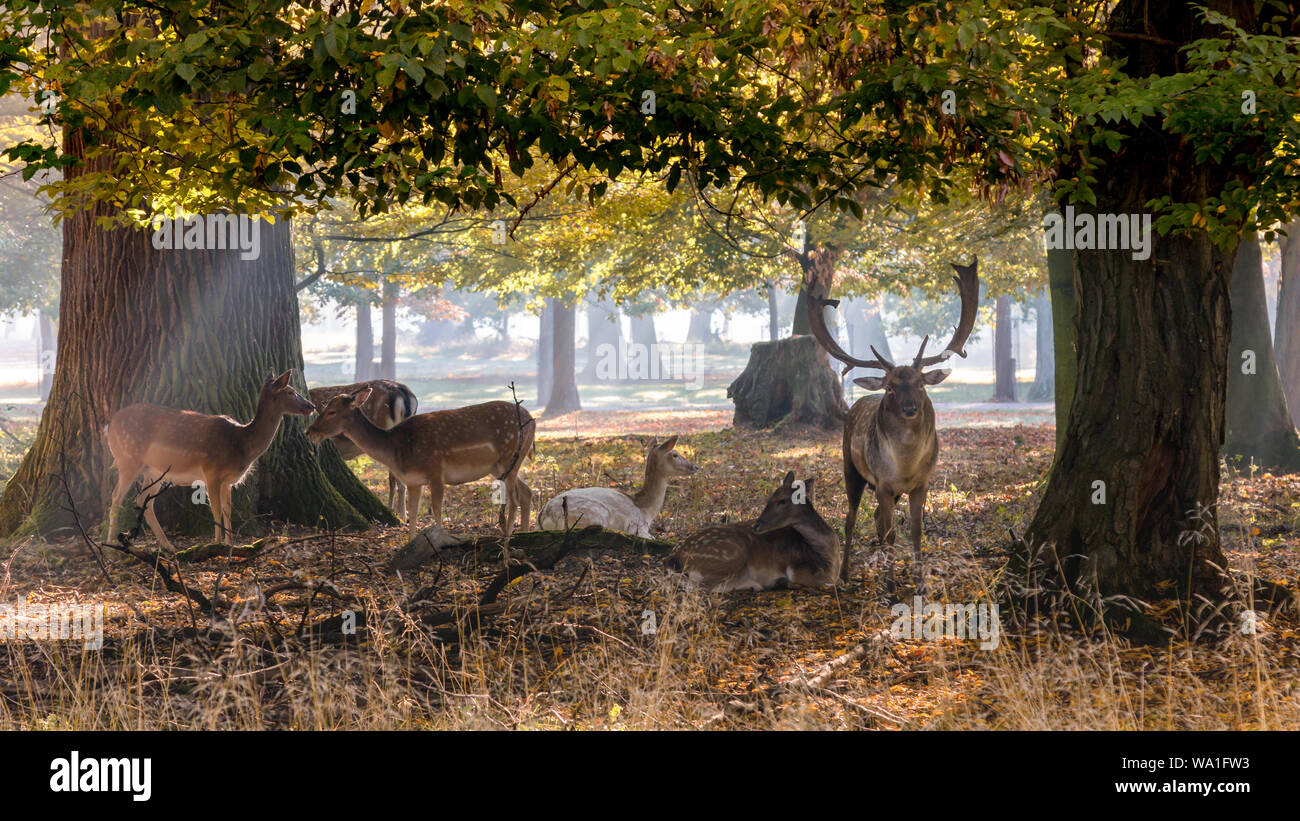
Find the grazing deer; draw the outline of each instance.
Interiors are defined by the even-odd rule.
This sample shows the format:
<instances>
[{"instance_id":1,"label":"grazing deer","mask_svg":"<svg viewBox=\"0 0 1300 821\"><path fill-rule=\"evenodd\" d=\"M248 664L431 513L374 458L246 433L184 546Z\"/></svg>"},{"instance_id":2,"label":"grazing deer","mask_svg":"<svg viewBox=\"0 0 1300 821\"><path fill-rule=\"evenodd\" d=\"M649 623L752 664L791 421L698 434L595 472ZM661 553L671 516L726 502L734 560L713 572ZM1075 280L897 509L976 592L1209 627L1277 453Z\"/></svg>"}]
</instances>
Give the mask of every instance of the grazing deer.
<instances>
[{"instance_id":1,"label":"grazing deer","mask_svg":"<svg viewBox=\"0 0 1300 821\"><path fill-rule=\"evenodd\" d=\"M814 509L812 498L813 478L797 483L791 470L771 496L757 519L735 524L710 526L689 536L671 552L667 564L706 588L721 592L746 589L769 589L791 585L832 587L838 578L842 555L837 534Z\"/></svg>"},{"instance_id":2,"label":"grazing deer","mask_svg":"<svg viewBox=\"0 0 1300 821\"><path fill-rule=\"evenodd\" d=\"M673 449L679 437L673 436L662 443L652 439L646 456L644 484L635 494L629 495L613 488L591 487L568 490L553 498L540 509L538 516L538 526L542 529L562 530L574 525L594 525L650 539L650 527L663 508L669 477L692 475L698 468Z\"/></svg>"},{"instance_id":3,"label":"grazing deer","mask_svg":"<svg viewBox=\"0 0 1300 821\"><path fill-rule=\"evenodd\" d=\"M323 410L327 403L336 396L347 393L354 393L364 388L372 388L372 393L362 409L367 418L380 428L389 429L417 412L418 401L413 392L404 384L388 379L377 379L341 386L326 386L310 389L309 396L318 411ZM405 505L405 486L390 472L388 478L388 507L401 511ZM343 434L331 438L342 459L346 461L361 455L362 450Z\"/></svg>"},{"instance_id":4,"label":"grazing deer","mask_svg":"<svg viewBox=\"0 0 1300 821\"><path fill-rule=\"evenodd\" d=\"M119 475L106 526L106 539L111 539L122 500L143 469L146 486L137 497L136 506L144 505L144 516L160 544L173 549L155 515L152 484L160 479L167 484L187 485L200 480L204 481L215 526L215 542L230 543L232 488L242 483L259 457L267 450L285 414L310 415L315 407L288 384L293 372L289 370L277 377L269 377L261 389L254 419L245 426L228 416L215 416L144 403L131 405L114 413L104 432Z\"/></svg>"},{"instance_id":5,"label":"grazing deer","mask_svg":"<svg viewBox=\"0 0 1300 821\"><path fill-rule=\"evenodd\" d=\"M526 410L512 402L498 401L411 416L386 431L370 421L362 411L373 390L366 388L331 398L306 433L315 442L343 434L374 459L385 465L407 488L407 513L411 539L416 535L420 497L424 485L429 487L431 513L440 526L445 486L463 484L491 475L503 482L506 504L498 520L504 536L511 535L516 509L521 511L521 527L526 527L530 517L531 492L518 473L523 459L532 455L536 423Z\"/></svg>"},{"instance_id":6,"label":"grazing deer","mask_svg":"<svg viewBox=\"0 0 1300 821\"><path fill-rule=\"evenodd\" d=\"M877 499L875 519L878 536L882 543L895 544L894 507L905 492L909 497L909 520L916 567L921 565L922 518L930 477L936 464L939 447L933 407L925 387L941 383L951 372L951 368L926 372L922 369L945 361L955 354L965 358L964 345L974 325L978 303L977 259L969 266L954 265L961 302L960 319L944 352L926 358L927 335L911 365L896 366L872 347L876 360L858 360L840 348L827 329L823 305L837 306L838 301L812 295L812 287L828 287L830 283L810 283L809 315L812 333L830 355L846 364L844 374L854 367L882 370L885 375L855 378L854 383L872 391L885 390L883 397L862 397L851 407L845 420L842 443L843 465L849 504L845 525L845 558L841 570L843 579L848 580L848 559L859 504L865 488L871 488Z\"/></svg>"}]
</instances>

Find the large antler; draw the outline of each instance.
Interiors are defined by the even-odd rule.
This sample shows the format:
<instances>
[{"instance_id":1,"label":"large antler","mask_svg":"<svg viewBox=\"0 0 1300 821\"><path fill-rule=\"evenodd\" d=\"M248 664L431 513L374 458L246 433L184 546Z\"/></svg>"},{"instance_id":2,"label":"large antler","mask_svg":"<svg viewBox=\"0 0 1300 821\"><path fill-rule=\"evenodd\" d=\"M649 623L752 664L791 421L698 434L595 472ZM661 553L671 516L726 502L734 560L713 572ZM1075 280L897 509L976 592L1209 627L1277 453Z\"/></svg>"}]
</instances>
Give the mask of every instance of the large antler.
<instances>
[{"instance_id":1,"label":"large antler","mask_svg":"<svg viewBox=\"0 0 1300 821\"><path fill-rule=\"evenodd\" d=\"M846 364L841 375L846 374L855 367L869 368L889 371L895 366L872 348L878 359L874 360L863 360L855 358L840 347L831 335L825 321L824 306L838 307L839 300L827 299L814 294L813 283L807 283L806 290L810 329L814 337L829 354Z\"/></svg>"},{"instance_id":2,"label":"large antler","mask_svg":"<svg viewBox=\"0 0 1300 821\"><path fill-rule=\"evenodd\" d=\"M923 357L925 343L922 344L921 351L914 361L914 367L921 368L944 362L954 354L965 358L964 344L973 329L978 307L978 292L977 259L973 259L971 266L952 265L957 272L956 279L961 300L961 309L959 321L945 350L936 356Z\"/></svg>"}]
</instances>

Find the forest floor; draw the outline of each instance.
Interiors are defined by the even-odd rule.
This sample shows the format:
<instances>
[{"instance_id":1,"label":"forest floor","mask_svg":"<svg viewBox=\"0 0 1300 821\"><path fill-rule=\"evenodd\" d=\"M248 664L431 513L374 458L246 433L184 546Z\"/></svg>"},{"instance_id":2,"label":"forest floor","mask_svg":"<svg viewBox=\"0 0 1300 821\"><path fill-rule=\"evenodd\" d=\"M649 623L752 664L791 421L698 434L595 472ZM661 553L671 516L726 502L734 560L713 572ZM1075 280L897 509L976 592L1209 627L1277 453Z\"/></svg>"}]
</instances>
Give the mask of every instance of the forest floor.
<instances>
[{"instance_id":1,"label":"forest floor","mask_svg":"<svg viewBox=\"0 0 1300 821\"><path fill-rule=\"evenodd\" d=\"M186 586L226 601L215 618L159 584L157 575L140 562L106 550L106 574L83 544L14 543L0 557L0 603L105 605L104 649L87 651L78 642L10 641L0 643L0 728L485 728L1300 729L1300 636L1294 624L1258 619L1254 632L1232 630L1222 638L1152 647L1045 625L1002 628L995 641L889 636L895 601L886 592L871 535L869 509L860 514L851 583L833 592L794 590L713 594L688 589L662 566L662 548L577 552L513 581L487 606L474 604L502 569L499 555L449 548L427 565L395 576L384 565L406 540L402 527L336 535L289 527L268 533L254 558L222 557L178 565ZM730 429L728 412L589 415L545 421L525 478L542 501L564 488L597 484L633 489L650 435L683 434L677 448L700 467L699 474L672 482L656 538L673 543L703 525L754 517L787 469L815 479L814 505L834 527L841 527L845 506L837 435L789 432L780 435ZM942 427L942 451L924 521L928 601L968 604L984 600L1005 558L1009 529L1021 533L1031 517L1054 449L1052 426ZM1300 477L1226 473L1219 513L1233 570L1300 585ZM443 524L458 535L494 535L496 518L488 484L448 489ZM366 612L357 634L340 642L307 640L336 630L344 610ZM354 464L375 491L385 482L372 462ZM903 579L911 565L910 549L899 545L891 554ZM458 609L460 621L435 618Z\"/></svg>"}]
</instances>

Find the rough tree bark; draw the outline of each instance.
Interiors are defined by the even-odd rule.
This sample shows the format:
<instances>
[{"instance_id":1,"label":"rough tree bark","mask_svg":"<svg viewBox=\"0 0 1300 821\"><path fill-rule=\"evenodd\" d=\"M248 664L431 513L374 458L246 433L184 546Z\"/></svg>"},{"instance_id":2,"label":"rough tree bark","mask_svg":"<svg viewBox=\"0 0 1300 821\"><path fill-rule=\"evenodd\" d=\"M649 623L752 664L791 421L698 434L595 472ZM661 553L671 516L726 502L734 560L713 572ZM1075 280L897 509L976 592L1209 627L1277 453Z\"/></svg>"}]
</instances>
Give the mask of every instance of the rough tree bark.
<instances>
[{"instance_id":1,"label":"rough tree bark","mask_svg":"<svg viewBox=\"0 0 1300 821\"><path fill-rule=\"evenodd\" d=\"M1029 577L1029 601L1061 601L1061 593L1079 594L1092 604L1101 596L1121 595L1140 599L1224 602L1232 596L1217 525L1220 447L1223 441L1230 325L1229 280L1235 248L1216 247L1205 232L1161 237L1152 229L1149 259L1137 260L1128 249L1073 250L1077 301L1077 383L1060 452L1026 536L1016 544L1008 579ZM1176 202L1203 202L1230 179L1224 165L1196 162L1188 142L1147 123L1117 125L1127 138L1118 152L1108 158L1094 189L1097 213L1141 214L1156 197L1169 196ZM1179 70L1182 54L1172 45L1211 34L1192 5L1171 0L1121 0L1110 18L1114 46L1134 76L1166 75ZM1140 634L1151 630L1150 620L1118 599L1103 604L1112 623ZM1261 584L1255 602L1294 605L1294 596ZM1237 19L1250 30L1259 25L1247 15ZM1152 45L1141 38L1168 40L1169 46Z\"/></svg>"},{"instance_id":2,"label":"rough tree bark","mask_svg":"<svg viewBox=\"0 0 1300 821\"><path fill-rule=\"evenodd\" d=\"M801 287L794 315L795 336L773 342L760 342L753 345L744 371L728 388L727 395L735 404L733 425L762 428L791 424L833 430L841 429L846 408L839 376L829 363L828 356L809 334L805 290ZM829 282L840 251L833 248L818 246L796 257L804 271L804 281Z\"/></svg>"},{"instance_id":3,"label":"rough tree bark","mask_svg":"<svg viewBox=\"0 0 1300 821\"><path fill-rule=\"evenodd\" d=\"M995 351L995 391L992 401L999 402L1017 402L1015 367L1017 363L1012 359L1012 342L1010 310L1010 298L1004 295L996 298Z\"/></svg>"},{"instance_id":4,"label":"rough tree bark","mask_svg":"<svg viewBox=\"0 0 1300 821\"><path fill-rule=\"evenodd\" d=\"M148 230L102 229L97 222L112 215L109 205L97 205L73 215L63 223L63 261L60 306L61 347L50 396L33 444L0 499L0 534L57 534L73 523L72 507L84 526L92 526L106 514L110 458L101 432L114 411L139 400L251 420L261 384L269 372L294 368L297 387L305 393L291 242L288 221L261 225L261 257L243 262L239 250L155 250ZM303 421L290 416L234 500L236 526L255 514L311 525L363 528L370 517L383 519L387 509L348 472L331 448L318 455L303 433ZM191 488L174 488L161 500L195 517ZM66 172L73 181L86 169L104 169L113 157L107 152ZM85 157L79 132L68 130L63 138L67 155ZM168 514L170 505L161 504L160 519ZM211 522L206 505L199 515Z\"/></svg>"},{"instance_id":5,"label":"rough tree bark","mask_svg":"<svg viewBox=\"0 0 1300 821\"><path fill-rule=\"evenodd\" d=\"M1300 220L1294 220L1286 226L1287 237L1283 239L1281 249L1279 288L1276 310L1275 329L1275 348L1280 376L1293 423L1300 426Z\"/></svg>"},{"instance_id":6,"label":"rough tree bark","mask_svg":"<svg viewBox=\"0 0 1300 821\"><path fill-rule=\"evenodd\" d=\"M371 315L371 307L368 302L358 302L356 306L355 381L365 381L375 378L373 330Z\"/></svg>"},{"instance_id":7,"label":"rough tree bark","mask_svg":"<svg viewBox=\"0 0 1300 821\"><path fill-rule=\"evenodd\" d=\"M1238 247L1230 283L1230 303L1232 307L1232 328L1229 347L1224 454L1231 460L1254 464L1272 470L1294 471L1300 468L1300 439L1291 420L1274 355L1269 326L1259 237L1252 233L1243 236Z\"/></svg>"},{"instance_id":8,"label":"rough tree bark","mask_svg":"<svg viewBox=\"0 0 1300 821\"><path fill-rule=\"evenodd\" d=\"M1055 361L1052 306L1048 289L1044 288L1033 300L1035 316L1036 336L1035 378L1027 393L1027 399L1031 401L1051 401L1055 393Z\"/></svg>"},{"instance_id":9,"label":"rough tree bark","mask_svg":"<svg viewBox=\"0 0 1300 821\"><path fill-rule=\"evenodd\" d=\"M1049 287L1051 298L1051 305L1055 379L1055 409L1057 452L1059 453L1067 427L1067 421L1075 390L1077 367L1076 363L1075 330L1076 305L1073 260L1071 251L1063 249L1050 249L1048 255Z\"/></svg>"},{"instance_id":10,"label":"rough tree bark","mask_svg":"<svg viewBox=\"0 0 1300 821\"><path fill-rule=\"evenodd\" d=\"M560 415L581 409L576 378L575 338L576 334L576 306L560 300L553 300L550 305L553 317L552 348L552 382L544 413L548 416Z\"/></svg>"}]
</instances>

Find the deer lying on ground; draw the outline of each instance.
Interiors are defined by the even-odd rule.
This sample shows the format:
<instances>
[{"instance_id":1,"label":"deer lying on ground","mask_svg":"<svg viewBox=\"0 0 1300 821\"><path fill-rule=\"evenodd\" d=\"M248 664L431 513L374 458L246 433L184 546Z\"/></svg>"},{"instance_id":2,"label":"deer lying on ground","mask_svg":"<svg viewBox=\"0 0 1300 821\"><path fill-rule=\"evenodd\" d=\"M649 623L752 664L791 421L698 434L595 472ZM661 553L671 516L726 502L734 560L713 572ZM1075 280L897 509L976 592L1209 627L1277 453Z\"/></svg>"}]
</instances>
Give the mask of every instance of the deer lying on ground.
<instances>
[{"instance_id":1,"label":"deer lying on ground","mask_svg":"<svg viewBox=\"0 0 1300 821\"><path fill-rule=\"evenodd\" d=\"M946 348L941 354L925 357L927 335L911 365L896 366L873 348L876 360L859 360L841 349L828 331L822 306L835 306L839 302L812 295L808 301L811 332L830 355L846 364L844 374L854 367L882 370L885 375L856 378L853 382L871 391L885 390L883 397L862 397L852 406L845 420L842 443L843 467L849 504L845 525L845 559L842 565L842 578L848 579L849 556L858 507L865 488L871 488L878 501L874 519L881 544L895 544L893 511L903 492L909 495L909 521L916 568L921 566L922 517L930 478L936 464L939 449L934 409L925 389L946 379L952 369L924 372L924 368L945 362L954 354L965 358L964 345L974 325L978 303L977 259L969 266L954 265L961 302L960 319ZM809 294L824 293L829 283L809 283Z\"/></svg>"},{"instance_id":2,"label":"deer lying on ground","mask_svg":"<svg viewBox=\"0 0 1300 821\"><path fill-rule=\"evenodd\" d=\"M833 587L838 577L842 556L839 540L835 532L814 509L812 497L813 479L796 482L792 470L771 496L757 519L734 524L709 526L689 536L671 552L667 560L668 566L683 573L690 579L712 590L721 592L746 589L769 589L791 585Z\"/></svg>"},{"instance_id":3,"label":"deer lying on ground","mask_svg":"<svg viewBox=\"0 0 1300 821\"><path fill-rule=\"evenodd\" d=\"M673 436L662 443L652 439L646 456L644 484L636 493L631 495L612 488L591 487L568 490L553 498L542 507L538 515L539 529L563 530L573 526L595 525L644 538L651 538L650 527L664 506L669 477L692 475L698 468L674 450L678 437Z\"/></svg>"},{"instance_id":4,"label":"deer lying on ground","mask_svg":"<svg viewBox=\"0 0 1300 821\"><path fill-rule=\"evenodd\" d=\"M529 412L512 402L498 401L411 416L387 430L378 427L361 412L373 390L369 388L331 398L306 433L316 443L343 433L367 454L384 465L406 485L408 522L411 539L416 536L421 489L427 485L435 524L441 525L444 487L466 483L491 475L502 482L506 503L498 520L504 536L511 535L516 510L521 511L520 527L527 527L531 505L531 491L518 475L522 461L533 453L535 424Z\"/></svg>"},{"instance_id":5,"label":"deer lying on ground","mask_svg":"<svg viewBox=\"0 0 1300 821\"><path fill-rule=\"evenodd\" d=\"M355 393L364 388L372 388L369 399L361 409L368 419L381 429L389 429L417 412L418 401L413 392L404 384L388 379L376 379L342 386L327 386L310 389L309 396L318 411L323 410L330 400L345 393ZM405 486L390 472L388 478L389 491L388 504L390 508L400 511L405 507ZM343 434L331 438L342 459L346 461L361 455L362 450Z\"/></svg>"},{"instance_id":6,"label":"deer lying on ground","mask_svg":"<svg viewBox=\"0 0 1300 821\"><path fill-rule=\"evenodd\" d=\"M173 549L154 512L155 483L186 485L202 480L205 484L215 527L215 542L231 543L231 490L242 483L259 457L267 450L285 414L310 415L315 407L289 385L292 369L276 377L268 377L261 390L254 419L245 426L227 416L209 415L143 403L131 405L114 413L104 432L119 475L106 524L106 538L111 540L122 500L143 469L146 487L136 499L136 506L144 505L144 517L159 543L168 549Z\"/></svg>"}]
</instances>

